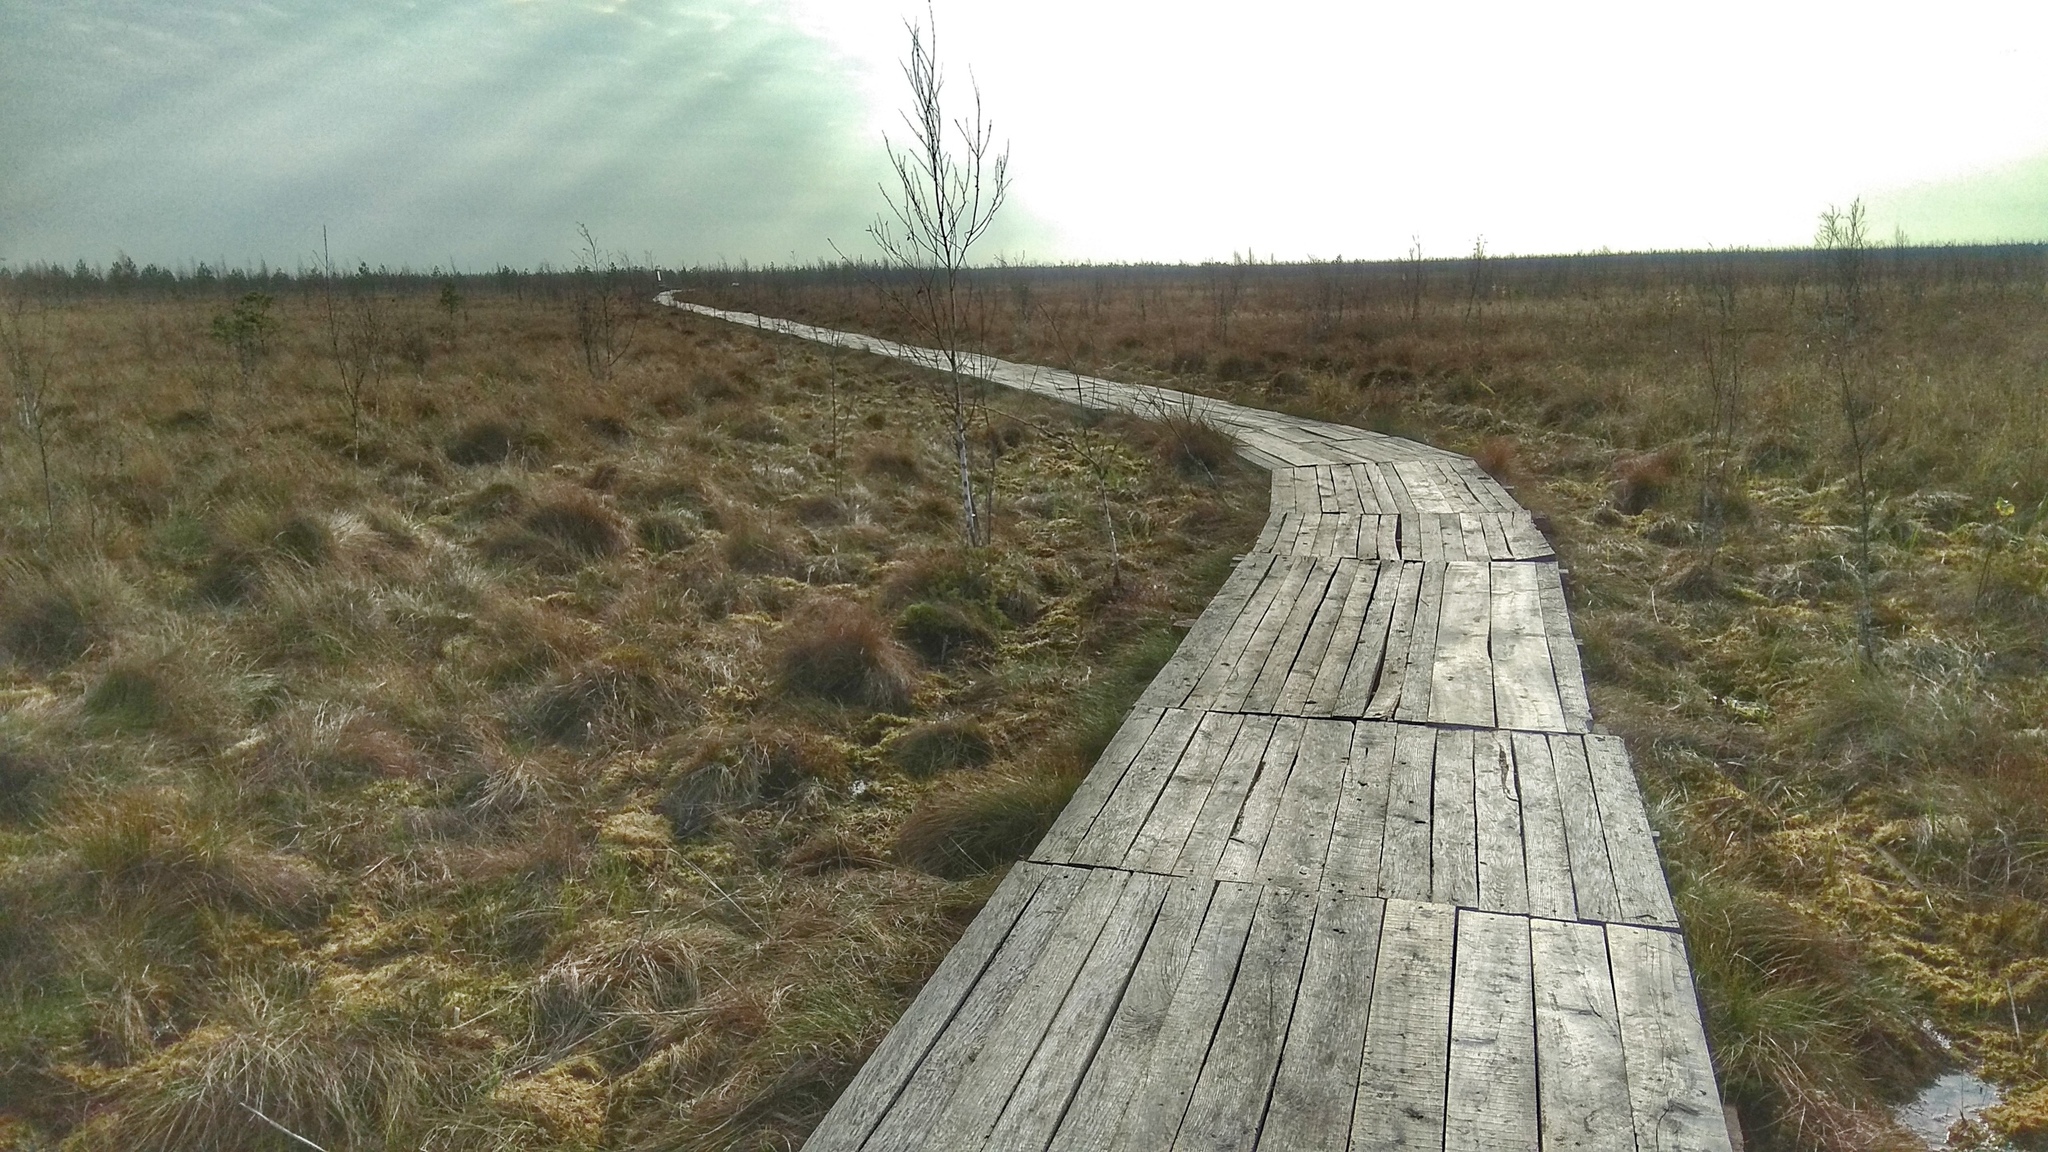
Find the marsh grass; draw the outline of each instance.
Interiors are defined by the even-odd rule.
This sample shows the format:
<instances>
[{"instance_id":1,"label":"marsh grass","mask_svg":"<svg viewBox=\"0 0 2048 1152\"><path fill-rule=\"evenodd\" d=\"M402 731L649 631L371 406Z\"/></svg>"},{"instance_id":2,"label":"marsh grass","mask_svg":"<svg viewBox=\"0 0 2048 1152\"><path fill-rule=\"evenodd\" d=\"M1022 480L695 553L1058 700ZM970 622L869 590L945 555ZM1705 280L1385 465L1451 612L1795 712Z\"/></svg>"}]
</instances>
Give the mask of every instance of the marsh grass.
<instances>
[{"instance_id":1,"label":"marsh grass","mask_svg":"<svg viewBox=\"0 0 2048 1152\"><path fill-rule=\"evenodd\" d=\"M9 431L0 458L0 1145L273 1151L297 1146L262 1117L329 1148L544 1149L796 1146L901 1012L1076 770L1071 732L1135 634L1198 610L1221 571L1167 533L1122 544L1125 595L1100 597L1112 564L1098 528L1051 512L1092 498L1093 482L1056 436L1007 445L1003 490L1046 499L1004 511L978 560L959 557L943 421L905 371L651 309L636 319L632 344L594 381L571 300L534 283L466 282L444 341L424 299L371 279L395 346L338 366L320 292L275 286L263 353L245 377L210 332L239 295L72 297L51 304L44 469ZM1197 494L1215 508L1209 550L1229 552L1257 534L1266 485L1231 472L1219 489L1151 463L1132 427L1133 514L1166 520ZM916 602L966 611L995 641L928 667L895 636L897 615ZM894 854L900 831L939 789L953 806L938 876ZM1065 427L1072 414L1020 398L1003 421ZM1039 784L990 764L1053 764Z\"/></svg>"},{"instance_id":2,"label":"marsh grass","mask_svg":"<svg viewBox=\"0 0 2048 1152\"><path fill-rule=\"evenodd\" d=\"M2011 1094L1989 1120L1999 1139L2048 1139L2048 986L2039 973L2048 930L2048 740L2048 407L2041 403L2040 350L2048 339L2048 256L2038 244L1986 249L1907 249L1863 260L1854 278L1854 356L1840 354L1847 286L1837 253L1678 254L1515 260L1486 256L1484 295L1450 289L1462 268L1412 258L1395 264L1003 270L1005 292L1030 302L991 327L994 355L1296 411L1460 449L1509 482L1559 548L1600 720L1630 741L1693 945L1716 1059L1751 1142L1768 1149L1907 1147L1886 1108L1947 1060L1979 1069ZM814 272L763 272L742 289L774 284L784 315L901 339L884 308ZM972 856L943 830L971 804L934 797L898 850L935 867ZM1085 762L1122 720L1115 691L1077 704L1076 743ZM726 284L705 282L700 298L719 304Z\"/></svg>"}]
</instances>

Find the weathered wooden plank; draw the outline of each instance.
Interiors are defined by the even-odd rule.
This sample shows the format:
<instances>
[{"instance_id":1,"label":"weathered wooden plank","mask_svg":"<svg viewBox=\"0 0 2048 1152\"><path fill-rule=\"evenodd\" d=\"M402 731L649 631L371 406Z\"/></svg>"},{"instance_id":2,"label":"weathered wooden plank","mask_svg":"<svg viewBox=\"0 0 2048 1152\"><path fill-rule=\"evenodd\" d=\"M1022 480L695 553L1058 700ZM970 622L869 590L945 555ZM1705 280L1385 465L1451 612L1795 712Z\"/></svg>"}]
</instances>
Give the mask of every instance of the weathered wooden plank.
<instances>
[{"instance_id":1,"label":"weathered wooden plank","mask_svg":"<svg viewBox=\"0 0 2048 1152\"><path fill-rule=\"evenodd\" d=\"M1441 513L1433 516L1425 516L1426 521L1433 521L1440 543L1444 561L1456 561L1484 559L1484 554L1474 557L1468 553L1459 513Z\"/></svg>"},{"instance_id":2,"label":"weathered wooden plank","mask_svg":"<svg viewBox=\"0 0 2048 1152\"><path fill-rule=\"evenodd\" d=\"M1272 641L1268 657L1238 703L1239 711L1272 712L1285 686L1289 676L1307 641L1312 625L1322 606L1338 567L1333 561L1317 558L1312 560L1300 588L1296 593L1293 608L1282 621Z\"/></svg>"},{"instance_id":3,"label":"weathered wooden plank","mask_svg":"<svg viewBox=\"0 0 2048 1152\"><path fill-rule=\"evenodd\" d=\"M949 951L906 1012L863 1065L814 1132L806 1148L818 1152L852 1152L860 1147L895 1101L970 992L983 978L987 968L1046 880L1061 871L1023 862L1014 866L953 948Z\"/></svg>"},{"instance_id":4,"label":"weathered wooden plank","mask_svg":"<svg viewBox=\"0 0 2048 1152\"><path fill-rule=\"evenodd\" d=\"M1618 900L1597 798L1592 784L1582 736L1556 734L1550 738L1550 750L1566 833L1577 913L1582 920L1613 921L1621 919Z\"/></svg>"},{"instance_id":5,"label":"weathered wooden plank","mask_svg":"<svg viewBox=\"0 0 2048 1152\"><path fill-rule=\"evenodd\" d=\"M1548 739L1540 735L1519 732L1511 734L1516 776L1520 788L1522 828L1529 909L1532 915L1568 920L1577 918L1567 834Z\"/></svg>"},{"instance_id":6,"label":"weathered wooden plank","mask_svg":"<svg viewBox=\"0 0 2048 1152\"><path fill-rule=\"evenodd\" d=\"M1391 719L1399 712L1407 683L1412 679L1427 680L1426 674L1417 674L1414 654L1417 649L1415 635L1422 592L1429 571L1424 564L1404 562L1391 590L1386 579L1381 579L1374 598L1379 601L1382 589L1393 592L1385 649L1378 668L1361 670L1361 664L1355 660L1339 695L1338 715L1358 715L1375 719Z\"/></svg>"},{"instance_id":7,"label":"weathered wooden plank","mask_svg":"<svg viewBox=\"0 0 2048 1152\"><path fill-rule=\"evenodd\" d=\"M1109 1147L1117 1152L1147 1152L1170 1147L1181 1128L1199 1073L1207 1057L1247 940L1260 893L1256 886L1218 883L1182 978L1173 995L1144 1073Z\"/></svg>"},{"instance_id":8,"label":"weathered wooden plank","mask_svg":"<svg viewBox=\"0 0 2048 1152\"><path fill-rule=\"evenodd\" d=\"M1456 911L1450 907L1390 899L1386 904L1349 1145L1354 1152L1383 1152L1390 1149L1440 1150L1444 1147L1446 1074L1448 1063Z\"/></svg>"},{"instance_id":9,"label":"weathered wooden plank","mask_svg":"<svg viewBox=\"0 0 2048 1152\"><path fill-rule=\"evenodd\" d=\"M1113 1017L1063 1116L1054 1118L1057 1125L1050 1147L1057 1152L1102 1152L1107 1149L1149 1063L1205 919L1216 885L1205 877L1173 881L1114 1010Z\"/></svg>"},{"instance_id":10,"label":"weathered wooden plank","mask_svg":"<svg viewBox=\"0 0 2048 1152\"><path fill-rule=\"evenodd\" d=\"M1493 911L1527 913L1529 904L1519 788L1507 732L1480 732L1473 734L1473 765L1479 906Z\"/></svg>"},{"instance_id":11,"label":"weathered wooden plank","mask_svg":"<svg viewBox=\"0 0 2048 1152\"><path fill-rule=\"evenodd\" d=\"M1351 557L1336 562L1329 582L1282 688L1267 710L1288 714L1305 715L1328 714L1314 710L1314 687L1333 658L1341 661L1340 667L1347 667L1377 574L1377 566ZM1341 681L1340 671L1332 678L1331 696ZM1333 652L1333 637L1345 637L1345 642ZM1348 632L1339 626L1348 621L1352 624Z\"/></svg>"},{"instance_id":12,"label":"weathered wooden plank","mask_svg":"<svg viewBox=\"0 0 2048 1152\"><path fill-rule=\"evenodd\" d=\"M1317 901L1314 893L1267 887L1263 893L1227 1000L1172 1148L1189 1152L1232 1152L1253 1147L1257 1139L1297 1001ZM1311 1013L1327 1011L1328 1005L1307 1004Z\"/></svg>"},{"instance_id":13,"label":"weathered wooden plank","mask_svg":"<svg viewBox=\"0 0 2048 1152\"><path fill-rule=\"evenodd\" d=\"M1524 563L1500 563L1491 566L1492 592L1490 616L1490 645L1495 713L1500 727L1553 731L1565 731L1565 717L1551 658L1535 566Z\"/></svg>"},{"instance_id":14,"label":"weathered wooden plank","mask_svg":"<svg viewBox=\"0 0 2048 1152\"><path fill-rule=\"evenodd\" d=\"M1290 774L1297 761L1305 720L1284 717L1277 720L1272 738L1266 748L1258 771L1217 864L1216 878L1248 882L1254 877Z\"/></svg>"},{"instance_id":15,"label":"weathered wooden plank","mask_svg":"<svg viewBox=\"0 0 2048 1152\"><path fill-rule=\"evenodd\" d=\"M1515 558L1506 536L1503 515L1495 512L1477 514L1473 517L1486 541L1486 554L1495 561L1503 561Z\"/></svg>"},{"instance_id":16,"label":"weathered wooden plank","mask_svg":"<svg viewBox=\"0 0 2048 1152\"><path fill-rule=\"evenodd\" d=\"M1334 558L1342 554L1341 545L1345 530L1349 525L1349 520L1341 515L1326 513L1319 517L1319 523L1310 554L1319 558ZM1355 530L1352 536L1355 542Z\"/></svg>"},{"instance_id":17,"label":"weathered wooden plank","mask_svg":"<svg viewBox=\"0 0 2048 1152\"><path fill-rule=\"evenodd\" d=\"M1305 725L1294 768L1290 773L1261 853L1255 876L1261 882L1315 889L1320 883L1350 757L1353 724L1341 720L1308 720Z\"/></svg>"},{"instance_id":18,"label":"weathered wooden plank","mask_svg":"<svg viewBox=\"0 0 2048 1152\"><path fill-rule=\"evenodd\" d=\"M1394 771L1396 729L1388 725L1354 723L1346 772L1341 788L1323 873L1323 889L1368 894L1379 891L1380 866L1386 830L1389 791Z\"/></svg>"},{"instance_id":19,"label":"weathered wooden plank","mask_svg":"<svg viewBox=\"0 0 2048 1152\"><path fill-rule=\"evenodd\" d=\"M1109 1028L1172 884L1166 877L1139 875L1130 877L1116 906L1109 912L1105 927L1018 1082L1015 1094L1003 1105L989 1132L984 1152L1037 1152L1048 1144L1055 1127L1073 1100L1081 1080L1105 1042Z\"/></svg>"},{"instance_id":20,"label":"weathered wooden plank","mask_svg":"<svg viewBox=\"0 0 2048 1152\"><path fill-rule=\"evenodd\" d=\"M1444 549L1442 532L1434 513L1418 513L1414 514L1404 514L1402 538L1405 558L1418 560L1432 566L1439 565L1447 559Z\"/></svg>"},{"instance_id":21,"label":"weathered wooden plank","mask_svg":"<svg viewBox=\"0 0 2048 1152\"><path fill-rule=\"evenodd\" d=\"M1406 619L1412 626L1413 604L1419 592L1421 575L1418 565L1411 573L1397 561L1382 560L1373 571L1371 592L1356 604L1365 610L1353 633L1349 625L1349 611L1353 605L1347 601L1347 621L1342 621L1314 685L1312 710L1316 713L1352 717L1365 715L1372 704L1394 638L1389 635L1395 619ZM1368 574L1362 567L1357 577L1362 590ZM1398 637L1405 653L1406 625Z\"/></svg>"},{"instance_id":22,"label":"weathered wooden plank","mask_svg":"<svg viewBox=\"0 0 2048 1152\"><path fill-rule=\"evenodd\" d=\"M1262 772L1268 747L1272 740L1279 719L1271 716L1247 716L1243 721L1236 740L1225 754L1220 771L1178 857L1169 870L1176 874L1213 877L1234 830L1238 827L1249 794Z\"/></svg>"},{"instance_id":23,"label":"weathered wooden plank","mask_svg":"<svg viewBox=\"0 0 2048 1152\"><path fill-rule=\"evenodd\" d=\"M1122 861L1191 738L1204 713L1188 710L1172 710L1164 716L1069 855L1074 863L1114 866Z\"/></svg>"},{"instance_id":24,"label":"weathered wooden plank","mask_svg":"<svg viewBox=\"0 0 2048 1152\"><path fill-rule=\"evenodd\" d=\"M1567 730L1581 732L1592 731L1592 717L1577 645L1567 612L1561 581L1560 569L1554 564L1539 564L1537 587L1543 610L1547 637Z\"/></svg>"},{"instance_id":25,"label":"weathered wooden plank","mask_svg":"<svg viewBox=\"0 0 2048 1152\"><path fill-rule=\"evenodd\" d=\"M1428 900L1432 894L1432 788L1437 741L1433 730L1403 726L1397 729L1378 882L1380 893L1393 898Z\"/></svg>"},{"instance_id":26,"label":"weathered wooden plank","mask_svg":"<svg viewBox=\"0 0 2048 1152\"><path fill-rule=\"evenodd\" d=\"M1167 710L1162 708L1139 706L1131 711L1033 853L1033 859L1056 860L1072 854L1133 761L1149 739Z\"/></svg>"},{"instance_id":27,"label":"weathered wooden plank","mask_svg":"<svg viewBox=\"0 0 2048 1152\"><path fill-rule=\"evenodd\" d=\"M1025 864L1019 866L1047 869L1038 891L978 980L962 1001L861 1147L866 1152L899 1152L916 1147L972 1060L981 1052L985 1038L1024 977L1039 960L1089 871L1082 869Z\"/></svg>"},{"instance_id":28,"label":"weathered wooden plank","mask_svg":"<svg viewBox=\"0 0 2048 1152\"><path fill-rule=\"evenodd\" d=\"M1180 706L1187 706L1188 702L1210 700L1227 680L1231 671L1244 656L1246 646L1270 610L1287 579L1292 561L1285 553L1265 558L1267 565L1261 572L1257 582L1203 656L1199 666L1190 668L1177 678L1187 682ZM1206 611L1196 627L1208 622Z\"/></svg>"},{"instance_id":29,"label":"weathered wooden plank","mask_svg":"<svg viewBox=\"0 0 2048 1152\"><path fill-rule=\"evenodd\" d=\"M1538 1100L1529 920L1524 917L1461 910L1458 915L1456 966L1451 1009L1444 1152L1499 1152L1504 1149L1535 1150L1538 1146Z\"/></svg>"},{"instance_id":30,"label":"weathered wooden plank","mask_svg":"<svg viewBox=\"0 0 2048 1152\"><path fill-rule=\"evenodd\" d=\"M1399 477L1387 463L1375 463L1367 466L1370 470L1367 474L1383 514L1403 515L1416 512L1416 508Z\"/></svg>"},{"instance_id":31,"label":"weathered wooden plank","mask_svg":"<svg viewBox=\"0 0 2048 1152\"><path fill-rule=\"evenodd\" d=\"M1294 528L1291 536L1283 536L1284 546L1281 550L1284 555L1292 557L1313 557L1315 553L1316 539L1324 521L1320 514L1292 513Z\"/></svg>"},{"instance_id":32,"label":"weathered wooden plank","mask_svg":"<svg viewBox=\"0 0 2048 1152\"><path fill-rule=\"evenodd\" d=\"M1314 567L1312 558L1292 554L1281 558L1254 598L1187 701L1189 707L1222 707L1222 701L1240 701L1260 672L1284 624L1297 605L1297 600ZM1256 621L1252 621L1253 611L1259 612Z\"/></svg>"},{"instance_id":33,"label":"weathered wooden plank","mask_svg":"<svg viewBox=\"0 0 2048 1152\"><path fill-rule=\"evenodd\" d=\"M1455 522L1462 536L1464 550L1467 558L1473 560L1489 560L1492 556L1491 543L1482 523L1482 514L1468 511L1458 514Z\"/></svg>"},{"instance_id":34,"label":"weathered wooden plank","mask_svg":"<svg viewBox=\"0 0 2048 1152\"><path fill-rule=\"evenodd\" d=\"M1468 907L1479 906L1477 826L1474 806L1473 733L1467 730L1439 732L1436 739L1431 820L1431 893L1434 901Z\"/></svg>"},{"instance_id":35,"label":"weathered wooden plank","mask_svg":"<svg viewBox=\"0 0 2048 1152\"><path fill-rule=\"evenodd\" d=\"M1621 739L1608 735L1587 735L1585 739L1589 770L1607 839L1608 856L1615 881L1619 919L1677 928L1678 922L1652 830L1642 802L1640 790Z\"/></svg>"},{"instance_id":36,"label":"weathered wooden plank","mask_svg":"<svg viewBox=\"0 0 2048 1152\"><path fill-rule=\"evenodd\" d=\"M1335 467L1332 474L1335 510L1349 517L1355 517L1366 510L1360 495L1358 477L1350 464Z\"/></svg>"},{"instance_id":37,"label":"weathered wooden plank","mask_svg":"<svg viewBox=\"0 0 2048 1152\"><path fill-rule=\"evenodd\" d=\"M1428 462L1419 460L1403 460L1395 463L1391 470L1400 477L1418 512L1428 513L1458 512L1460 508L1448 499Z\"/></svg>"},{"instance_id":38,"label":"weathered wooden plank","mask_svg":"<svg viewBox=\"0 0 2048 1152\"><path fill-rule=\"evenodd\" d=\"M1503 515L1502 525L1509 549L1514 558L1520 560L1532 560L1547 559L1555 556L1555 551L1549 540L1538 530L1531 514L1516 507Z\"/></svg>"},{"instance_id":39,"label":"weathered wooden plank","mask_svg":"<svg viewBox=\"0 0 2048 1152\"><path fill-rule=\"evenodd\" d=\"M1315 471L1320 502L1319 511L1326 516L1336 514L1345 510L1339 501L1335 466L1328 464L1319 464Z\"/></svg>"},{"instance_id":40,"label":"weathered wooden plank","mask_svg":"<svg viewBox=\"0 0 2048 1152\"><path fill-rule=\"evenodd\" d=\"M1357 1096L1385 906L1379 899L1325 889L1320 896L1300 981L1297 1003L1257 1146L1275 1152L1346 1148Z\"/></svg>"},{"instance_id":41,"label":"weathered wooden plank","mask_svg":"<svg viewBox=\"0 0 2048 1152\"><path fill-rule=\"evenodd\" d=\"M1426 719L1432 722L1487 727L1494 723L1494 671L1489 648L1489 625L1491 608L1490 565L1483 562L1447 562L1443 567L1443 590L1436 632L1435 654L1429 672L1429 703L1426 715L1409 717L1404 703L1403 718Z\"/></svg>"},{"instance_id":42,"label":"weathered wooden plank","mask_svg":"<svg viewBox=\"0 0 2048 1152\"><path fill-rule=\"evenodd\" d=\"M1636 1152L1627 1070L1613 991L1605 932L1600 925L1533 919L1530 924L1542 1147L1548 1152Z\"/></svg>"},{"instance_id":43,"label":"weathered wooden plank","mask_svg":"<svg viewBox=\"0 0 2048 1152\"><path fill-rule=\"evenodd\" d=\"M1731 1147L1682 941L1676 933L1614 923L1606 927L1637 1148L1669 1152L1730 1152Z\"/></svg>"},{"instance_id":44,"label":"weathered wooden plank","mask_svg":"<svg viewBox=\"0 0 2048 1152\"><path fill-rule=\"evenodd\" d=\"M1034 964L1020 976L953 1089L929 1123L914 1133L914 1147L958 1148L980 1143L991 1132L1003 1109L1019 1087L1028 1066L1122 898L1131 874L1115 869L1089 869L1079 891L1061 915L1052 935Z\"/></svg>"},{"instance_id":45,"label":"weathered wooden plank","mask_svg":"<svg viewBox=\"0 0 2048 1152\"><path fill-rule=\"evenodd\" d=\"M1239 714L1205 713L1162 789L1158 800L1145 818L1121 864L1125 868L1163 873L1171 870L1182 850L1222 770L1225 756L1237 737L1245 719Z\"/></svg>"},{"instance_id":46,"label":"weathered wooden plank","mask_svg":"<svg viewBox=\"0 0 2048 1152\"><path fill-rule=\"evenodd\" d=\"M1375 518L1377 525L1374 555L1383 560L1401 560L1399 540L1400 524L1400 517L1393 515L1381 515Z\"/></svg>"},{"instance_id":47,"label":"weathered wooden plank","mask_svg":"<svg viewBox=\"0 0 2048 1152\"><path fill-rule=\"evenodd\" d=\"M1140 698L1139 706L1178 707L1184 703L1188 694L1200 680L1276 560L1273 555L1254 552L1238 564L1169 659Z\"/></svg>"}]
</instances>

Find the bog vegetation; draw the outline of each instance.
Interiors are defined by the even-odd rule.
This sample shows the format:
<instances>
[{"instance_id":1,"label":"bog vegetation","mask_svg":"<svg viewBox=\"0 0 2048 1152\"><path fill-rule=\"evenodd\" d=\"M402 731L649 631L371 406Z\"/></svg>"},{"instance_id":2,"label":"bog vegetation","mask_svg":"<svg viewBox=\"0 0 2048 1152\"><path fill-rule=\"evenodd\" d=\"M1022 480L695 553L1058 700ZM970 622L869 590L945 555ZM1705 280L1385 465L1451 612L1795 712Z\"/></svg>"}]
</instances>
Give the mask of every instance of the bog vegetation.
<instances>
[{"instance_id":1,"label":"bog vegetation","mask_svg":"<svg viewBox=\"0 0 2048 1152\"><path fill-rule=\"evenodd\" d=\"M1912 1147L1886 1107L1948 1064L1976 1069L2005 1089L2005 1103L1953 1138L1964 1144L2048 1139L2048 674L2048 253L2038 246L1933 250L1873 243L1856 206L1823 216L1813 250L1506 260L1486 256L1401 262L979 270L976 322L990 352L1397 432L1471 453L1543 516L1564 558L1600 719L1629 740L1653 810L1692 948L1719 1070L1751 1140L1769 1148ZM904 337L861 268L706 274L694 300Z\"/></svg>"},{"instance_id":2,"label":"bog vegetation","mask_svg":"<svg viewBox=\"0 0 2048 1152\"><path fill-rule=\"evenodd\" d=\"M1002 866L1029 848L1264 516L1264 477L1233 467L1182 469L1184 432L1011 397L969 397L973 457L989 498L981 548L962 545L952 406L910 369L784 342L651 306L652 277L612 265L590 244L588 268L570 275L424 278L322 269L295 277L115 268L16 275L3 284L7 429L0 441L0 1146L81 1150L783 1148L799 1143L964 927Z\"/></svg>"}]
</instances>

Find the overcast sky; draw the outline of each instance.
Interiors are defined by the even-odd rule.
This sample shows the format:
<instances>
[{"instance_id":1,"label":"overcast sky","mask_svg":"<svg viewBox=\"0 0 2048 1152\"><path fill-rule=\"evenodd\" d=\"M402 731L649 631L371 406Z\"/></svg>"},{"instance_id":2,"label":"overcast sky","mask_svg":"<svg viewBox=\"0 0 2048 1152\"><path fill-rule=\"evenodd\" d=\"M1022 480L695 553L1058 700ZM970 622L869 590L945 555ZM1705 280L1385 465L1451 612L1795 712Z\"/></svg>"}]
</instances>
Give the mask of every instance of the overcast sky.
<instances>
[{"instance_id":1,"label":"overcast sky","mask_svg":"<svg viewBox=\"0 0 2048 1152\"><path fill-rule=\"evenodd\" d=\"M1807 243L1823 207L1866 197L1884 239L1901 226L1914 241L2048 238L2048 5L1962 2L1912 7L1788 0L1702 4L1264 0L1260 4L1149 0L937 0L941 52L956 101L968 97L970 72L1013 155L1014 197L986 254L1052 260L1388 257L1419 238L1428 255L1463 254L1481 235L1494 253ZM581 222L608 248L671 264L864 254L886 171L880 140L901 106L904 0L11 0L0 6L0 259L105 262L120 249L143 263L310 261L327 227L337 261L476 268L569 261Z\"/></svg>"}]
</instances>

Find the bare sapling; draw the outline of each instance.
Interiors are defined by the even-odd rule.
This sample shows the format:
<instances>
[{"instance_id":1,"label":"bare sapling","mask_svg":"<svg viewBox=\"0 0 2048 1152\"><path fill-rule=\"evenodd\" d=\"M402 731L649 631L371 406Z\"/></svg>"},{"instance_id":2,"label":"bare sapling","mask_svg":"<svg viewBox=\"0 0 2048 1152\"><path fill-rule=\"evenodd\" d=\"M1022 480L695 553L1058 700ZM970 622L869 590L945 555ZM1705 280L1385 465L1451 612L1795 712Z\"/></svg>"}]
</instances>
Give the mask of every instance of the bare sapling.
<instances>
[{"instance_id":1,"label":"bare sapling","mask_svg":"<svg viewBox=\"0 0 2048 1152\"><path fill-rule=\"evenodd\" d=\"M1122 549L1115 518L1116 496L1122 495L1122 487L1114 473L1113 464L1094 423L1083 423L1073 434L1062 434L1048 421L1041 421L1040 433L1079 459L1091 476L1110 554L1110 588L1117 593L1122 591L1121 571ZM1076 365L1071 371L1076 407L1084 410L1100 406L1089 403L1082 376L1061 326L1059 313L1042 306L1046 325L1063 362Z\"/></svg>"},{"instance_id":2,"label":"bare sapling","mask_svg":"<svg viewBox=\"0 0 2048 1152\"><path fill-rule=\"evenodd\" d=\"M1425 268L1422 246L1418 237L1411 237L1410 247L1401 266L1401 279L1410 327L1419 325L1425 289Z\"/></svg>"},{"instance_id":3,"label":"bare sapling","mask_svg":"<svg viewBox=\"0 0 2048 1152\"><path fill-rule=\"evenodd\" d=\"M51 338L48 308L39 304L32 307L26 296L16 291L7 301L4 318L0 320L0 355L4 355L11 388L15 420L36 458L40 476L45 516L44 532L46 541L55 532L56 498L49 449L49 400L54 367L56 341Z\"/></svg>"},{"instance_id":4,"label":"bare sapling","mask_svg":"<svg viewBox=\"0 0 2048 1152\"><path fill-rule=\"evenodd\" d=\"M1845 211L1831 206L1822 214L1815 245L1823 259L1821 343L1825 371L1836 392L1844 422L1850 474L1857 502L1856 565L1859 600L1857 619L1859 649L1865 664L1875 664L1876 652L1872 587L1873 571L1871 542L1875 516L1874 495L1869 474L1874 443L1873 423L1880 414L1862 344L1868 322L1866 311L1866 266L1869 247L1864 206L1858 198Z\"/></svg>"},{"instance_id":5,"label":"bare sapling","mask_svg":"<svg viewBox=\"0 0 2048 1152\"><path fill-rule=\"evenodd\" d=\"M616 366L631 348L638 313L629 297L629 258L601 251L587 225L577 225L582 244L577 251L573 285L576 331L585 366L593 380L608 380Z\"/></svg>"},{"instance_id":6,"label":"bare sapling","mask_svg":"<svg viewBox=\"0 0 2048 1152\"><path fill-rule=\"evenodd\" d=\"M972 454L972 433L980 390L969 371L969 343L976 331L973 282L966 275L972 250L990 228L1008 193L1008 150L996 150L993 126L983 113L978 87L974 88L972 113L949 120L943 104L944 77L937 59L935 20L928 12L926 24L905 23L910 35L910 55L901 68L912 93L910 107L902 114L909 136L903 145L884 139L897 187L882 189L888 208L868 229L896 276L883 281L889 307L936 353L942 380L933 390L949 421L958 476L963 535L970 547L988 544L992 528L989 513L993 485L977 485Z\"/></svg>"},{"instance_id":7,"label":"bare sapling","mask_svg":"<svg viewBox=\"0 0 2048 1152\"><path fill-rule=\"evenodd\" d=\"M1484 236L1476 237L1468 265L1468 278L1464 318L1468 326L1483 327L1485 306L1491 293L1491 289Z\"/></svg>"},{"instance_id":8,"label":"bare sapling","mask_svg":"<svg viewBox=\"0 0 2048 1152\"><path fill-rule=\"evenodd\" d=\"M351 451L359 455L363 421L375 387L382 380L385 337L383 316L369 268L363 263L352 277L345 297L336 290L341 277L334 265L323 228L321 291L329 358L336 370L341 396L349 423Z\"/></svg>"},{"instance_id":9,"label":"bare sapling","mask_svg":"<svg viewBox=\"0 0 2048 1152\"><path fill-rule=\"evenodd\" d=\"M1700 341L1707 406L1707 445L1701 475L1698 514L1702 544L1710 556L1718 545L1720 525L1736 502L1743 482L1741 457L1737 444L1740 433L1743 391L1744 335L1739 325L1737 278L1733 266L1725 263L1714 270L1707 285L1707 318Z\"/></svg>"}]
</instances>

